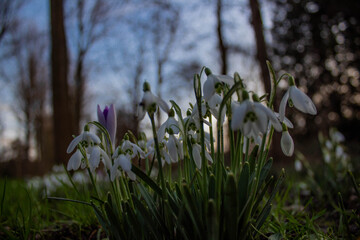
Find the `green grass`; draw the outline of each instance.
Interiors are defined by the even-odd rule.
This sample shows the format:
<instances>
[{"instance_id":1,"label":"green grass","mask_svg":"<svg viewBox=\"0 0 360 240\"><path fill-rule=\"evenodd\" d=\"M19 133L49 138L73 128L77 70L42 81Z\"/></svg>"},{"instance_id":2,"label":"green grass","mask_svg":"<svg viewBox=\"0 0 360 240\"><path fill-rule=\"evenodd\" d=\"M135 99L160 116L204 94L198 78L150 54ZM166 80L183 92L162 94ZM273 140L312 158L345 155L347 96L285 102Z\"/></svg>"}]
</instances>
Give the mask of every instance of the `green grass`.
<instances>
[{"instance_id":1,"label":"green grass","mask_svg":"<svg viewBox=\"0 0 360 240\"><path fill-rule=\"evenodd\" d=\"M42 238L66 228L72 235L81 237L83 229L92 226L98 226L97 221L92 209L88 206L81 204L49 199L45 188L36 188L27 184L24 180L6 179L0 179L0 197L1 201L0 232L0 238L19 239L29 239ZM81 184L77 186L78 192L71 186L64 183L51 193L51 196L58 196L85 201L89 201L90 197L91 191L86 184Z\"/></svg>"}]
</instances>

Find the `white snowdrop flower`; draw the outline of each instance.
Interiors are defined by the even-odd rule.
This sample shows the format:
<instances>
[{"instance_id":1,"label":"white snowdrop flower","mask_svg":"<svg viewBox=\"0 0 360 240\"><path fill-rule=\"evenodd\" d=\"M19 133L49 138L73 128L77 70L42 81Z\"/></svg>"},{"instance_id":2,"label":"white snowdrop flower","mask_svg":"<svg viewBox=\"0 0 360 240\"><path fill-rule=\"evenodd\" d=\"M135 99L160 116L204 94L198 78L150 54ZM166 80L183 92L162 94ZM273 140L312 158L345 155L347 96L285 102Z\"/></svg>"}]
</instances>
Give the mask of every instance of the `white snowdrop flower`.
<instances>
[{"instance_id":1,"label":"white snowdrop flower","mask_svg":"<svg viewBox=\"0 0 360 240\"><path fill-rule=\"evenodd\" d=\"M137 145L134 143L133 143L127 139L125 139L121 146L121 150L124 152L131 152L131 158L133 158L137 155L144 159L145 158L145 154L143 150Z\"/></svg>"},{"instance_id":2,"label":"white snowdrop flower","mask_svg":"<svg viewBox=\"0 0 360 240\"><path fill-rule=\"evenodd\" d=\"M280 114L276 112L274 112L275 116L282 122L289 128L292 128L290 129L294 128L294 127L291 121L286 117L284 117L283 121L280 120Z\"/></svg>"},{"instance_id":3,"label":"white snowdrop flower","mask_svg":"<svg viewBox=\"0 0 360 240\"><path fill-rule=\"evenodd\" d=\"M296 159L294 165L295 171L300 172L302 169L302 164L300 160Z\"/></svg>"},{"instance_id":4,"label":"white snowdrop flower","mask_svg":"<svg viewBox=\"0 0 360 240\"><path fill-rule=\"evenodd\" d=\"M216 90L218 84L222 82L227 84L231 86L234 84L234 80L232 77L225 75L215 75L211 73L210 69L206 68L205 70L206 76L207 74L207 79L204 83L203 87L203 91L204 99L207 101L215 94Z\"/></svg>"},{"instance_id":5,"label":"white snowdrop flower","mask_svg":"<svg viewBox=\"0 0 360 240\"><path fill-rule=\"evenodd\" d=\"M290 135L288 131L286 130L282 132L281 143L281 148L284 154L289 157L293 155L294 149L294 144L293 140Z\"/></svg>"},{"instance_id":6,"label":"white snowdrop flower","mask_svg":"<svg viewBox=\"0 0 360 240\"><path fill-rule=\"evenodd\" d=\"M192 146L192 155L195 162L196 167L199 169L201 169L202 165L201 151L201 147L198 143L194 143ZM213 163L213 160L208 152L205 149L205 157L209 162Z\"/></svg>"},{"instance_id":7,"label":"white snowdrop flower","mask_svg":"<svg viewBox=\"0 0 360 240\"><path fill-rule=\"evenodd\" d=\"M253 137L254 139L258 137L259 134L263 134L267 131L268 121L274 126L275 130L279 131L283 130L280 123L273 112L271 110L260 103L256 102L252 102L248 99L244 101L239 105L237 104L232 104L232 117L231 126L233 130L241 130L244 135L249 138Z\"/></svg>"},{"instance_id":8,"label":"white snowdrop flower","mask_svg":"<svg viewBox=\"0 0 360 240\"><path fill-rule=\"evenodd\" d=\"M131 161L131 157L127 155L121 154L114 160L114 164L111 169L110 173L111 177L111 181L114 181L120 174L118 170L119 165L121 167L123 171L125 171L128 176L131 180L135 180L136 179L136 175L131 171L132 166Z\"/></svg>"},{"instance_id":9,"label":"white snowdrop flower","mask_svg":"<svg viewBox=\"0 0 360 240\"><path fill-rule=\"evenodd\" d=\"M173 161L174 162L178 162L179 158L182 159L184 158L183 152L183 148L182 145L178 139L172 134L170 134L169 137L168 142L167 140L166 146L168 150L170 156Z\"/></svg>"},{"instance_id":10,"label":"white snowdrop flower","mask_svg":"<svg viewBox=\"0 0 360 240\"><path fill-rule=\"evenodd\" d=\"M91 146L89 153L90 151L89 164L90 169L92 172L99 166L100 160L100 147L96 146L92 147Z\"/></svg>"},{"instance_id":11,"label":"white snowdrop flower","mask_svg":"<svg viewBox=\"0 0 360 240\"><path fill-rule=\"evenodd\" d=\"M156 108L156 106L159 106L164 112L168 113L170 109L168 105L165 101L160 98L156 96L151 92L149 83L145 82L143 88L144 94L142 100L139 105L137 115L140 120L141 120L145 117L146 112L151 111L155 112ZM151 108L155 106L154 110Z\"/></svg>"},{"instance_id":12,"label":"white snowdrop flower","mask_svg":"<svg viewBox=\"0 0 360 240\"><path fill-rule=\"evenodd\" d=\"M170 110L168 119L160 126L157 133L159 141L162 141L163 137L164 138L166 131L170 132L173 134L178 134L180 130L178 121L174 119L174 110Z\"/></svg>"},{"instance_id":13,"label":"white snowdrop flower","mask_svg":"<svg viewBox=\"0 0 360 240\"><path fill-rule=\"evenodd\" d=\"M219 118L219 112L221 103L223 99L219 94L215 94L209 99L208 103L210 110L210 111L214 117L218 120ZM220 117L222 123L224 122L226 111L226 106L224 106L222 110L221 117L221 119Z\"/></svg>"},{"instance_id":14,"label":"white snowdrop flower","mask_svg":"<svg viewBox=\"0 0 360 240\"><path fill-rule=\"evenodd\" d=\"M333 134L333 139L337 142L339 143L345 141L345 138L343 134L338 131L335 131Z\"/></svg>"},{"instance_id":15,"label":"white snowdrop flower","mask_svg":"<svg viewBox=\"0 0 360 240\"><path fill-rule=\"evenodd\" d=\"M190 125L193 123L195 125L196 129L200 129L200 121L198 107L197 103L196 103L193 108L191 114L189 112L189 114L185 119L184 117L184 121L185 125L187 122L189 126ZM208 121L204 119L204 116L206 116L206 113L207 111L205 103L202 103L201 106L201 110L203 118L203 122L210 127L211 125Z\"/></svg>"},{"instance_id":16,"label":"white snowdrop flower","mask_svg":"<svg viewBox=\"0 0 360 240\"><path fill-rule=\"evenodd\" d=\"M325 145L327 149L332 149L333 145L331 142L332 141L326 140Z\"/></svg>"},{"instance_id":17,"label":"white snowdrop flower","mask_svg":"<svg viewBox=\"0 0 360 240\"><path fill-rule=\"evenodd\" d=\"M110 170L111 168L111 164L112 166L111 160L107 153L102 149L100 147L100 151L101 159L103 163L106 168L106 169Z\"/></svg>"},{"instance_id":18,"label":"white snowdrop flower","mask_svg":"<svg viewBox=\"0 0 360 240\"><path fill-rule=\"evenodd\" d=\"M72 170L76 171L75 170L79 169L80 165L81 165L82 155L79 149L71 156L71 157L67 165L67 169L68 171Z\"/></svg>"},{"instance_id":19,"label":"white snowdrop flower","mask_svg":"<svg viewBox=\"0 0 360 240\"><path fill-rule=\"evenodd\" d=\"M324 160L326 163L330 163L331 161L331 157L329 153L327 152L325 152L324 155Z\"/></svg>"},{"instance_id":20,"label":"white snowdrop flower","mask_svg":"<svg viewBox=\"0 0 360 240\"><path fill-rule=\"evenodd\" d=\"M344 149L340 146L338 145L335 150L335 154L337 158L338 158L342 157L344 153Z\"/></svg>"},{"instance_id":21,"label":"white snowdrop flower","mask_svg":"<svg viewBox=\"0 0 360 240\"><path fill-rule=\"evenodd\" d=\"M93 133L89 132L90 131L86 130L83 132L78 136L73 139L69 145L67 149L67 153L71 153L80 142L84 141L88 143L88 144L92 143L99 144L101 143L101 141L98 136Z\"/></svg>"},{"instance_id":22,"label":"white snowdrop flower","mask_svg":"<svg viewBox=\"0 0 360 240\"><path fill-rule=\"evenodd\" d=\"M317 111L315 106L311 99L304 93L296 87L293 78L291 78L290 80L289 78L290 86L288 90L283 97L280 104L279 110L280 120L283 121L285 116L286 104L290 98L291 102L295 107L296 108L302 112L307 113L312 115L316 115Z\"/></svg>"}]
</instances>

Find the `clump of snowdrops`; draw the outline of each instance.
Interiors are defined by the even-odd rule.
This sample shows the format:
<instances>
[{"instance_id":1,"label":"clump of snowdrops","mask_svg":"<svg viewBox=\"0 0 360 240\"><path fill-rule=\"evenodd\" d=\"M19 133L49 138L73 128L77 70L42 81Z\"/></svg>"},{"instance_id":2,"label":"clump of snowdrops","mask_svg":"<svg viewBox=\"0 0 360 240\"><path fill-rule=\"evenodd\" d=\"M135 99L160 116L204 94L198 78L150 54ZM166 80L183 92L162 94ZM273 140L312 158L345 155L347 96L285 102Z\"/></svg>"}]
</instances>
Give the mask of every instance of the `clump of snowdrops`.
<instances>
[{"instance_id":1,"label":"clump of snowdrops","mask_svg":"<svg viewBox=\"0 0 360 240\"><path fill-rule=\"evenodd\" d=\"M285 110L287 105L309 114L316 115L316 109L311 99L297 88L293 76L285 74L277 78L269 62L269 71L272 81L272 89L269 95L259 96L246 88L239 74L235 73L234 77L213 74L209 68L203 68L199 74L195 74L193 84L196 102L190 104L190 108L183 111L174 101L166 102L152 93L149 83L145 82L143 86L144 95L138 109L138 118L142 119L147 115L151 121L152 135L148 136L142 133L138 138L130 133L117 143L116 138L116 116L114 106L106 107L102 110L98 105L98 120L85 125L83 133L73 139L68 148L67 152L72 154L67 166L67 170L87 169L96 194L88 204L93 208L100 223L110 239L245 239L257 236L261 227L270 213L274 195L284 177L284 170L277 179L269 175L273 160L268 155L274 131L282 132L281 147L285 155L292 156L294 149L294 144L288 129L294 127L285 116ZM280 104L279 113L274 112L273 104L278 84L282 80L288 81L289 87ZM103 192L96 183L99 174L107 176L111 191ZM169 117L156 130L155 115L156 111L163 111ZM225 161L225 135L229 138L230 151L229 160ZM91 129L97 130L98 134L92 133ZM206 81L201 85L202 77Z\"/></svg>"}]
</instances>

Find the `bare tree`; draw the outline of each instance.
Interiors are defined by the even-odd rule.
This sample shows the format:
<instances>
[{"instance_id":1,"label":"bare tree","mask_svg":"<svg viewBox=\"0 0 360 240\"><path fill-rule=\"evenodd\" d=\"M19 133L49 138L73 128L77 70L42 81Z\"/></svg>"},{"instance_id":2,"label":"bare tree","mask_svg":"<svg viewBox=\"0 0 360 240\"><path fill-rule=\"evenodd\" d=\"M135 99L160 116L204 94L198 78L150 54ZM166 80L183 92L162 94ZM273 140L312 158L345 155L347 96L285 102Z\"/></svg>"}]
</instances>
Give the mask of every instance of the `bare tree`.
<instances>
[{"instance_id":1,"label":"bare tree","mask_svg":"<svg viewBox=\"0 0 360 240\"><path fill-rule=\"evenodd\" d=\"M262 80L264 85L265 91L266 93L270 93L271 89L271 86L270 79L267 67L266 60L268 60L268 57L266 49L266 44L263 31L263 24L261 16L260 7L258 0L249 0L249 2L251 10L251 24L252 24L255 35L257 54L256 56L260 67Z\"/></svg>"},{"instance_id":2,"label":"bare tree","mask_svg":"<svg viewBox=\"0 0 360 240\"><path fill-rule=\"evenodd\" d=\"M55 154L55 162L59 164L66 162L68 157L66 153L67 146L71 139L73 132L72 125L73 127L73 118L71 110L70 112L69 95L68 82L67 78L68 74L68 56L64 22L64 4L63 0L50 0L50 12L51 20L50 18L51 32L51 51L52 87L53 109L53 114Z\"/></svg>"},{"instance_id":3,"label":"bare tree","mask_svg":"<svg viewBox=\"0 0 360 240\"><path fill-rule=\"evenodd\" d=\"M74 130L77 134L80 129L79 125L83 117L84 100L86 89L87 76L85 68L85 64L86 58L92 46L94 45L107 35L110 29L111 25L113 19L110 16L112 9L119 6L115 6L114 1L104 0L87 1L81 0L77 0L75 9L76 15L76 49L74 67L75 65L74 76L75 89L72 93L74 97L74 119L75 123Z\"/></svg>"},{"instance_id":4,"label":"bare tree","mask_svg":"<svg viewBox=\"0 0 360 240\"><path fill-rule=\"evenodd\" d=\"M223 11L223 4L222 0L217 0L216 9L216 24L218 48L220 54L221 64L221 73L223 74L227 74L228 70L228 64L227 55L228 49L224 41L224 35L222 15Z\"/></svg>"},{"instance_id":5,"label":"bare tree","mask_svg":"<svg viewBox=\"0 0 360 240\"><path fill-rule=\"evenodd\" d=\"M24 1L16 0L4 0L0 1L0 43L1 43L5 36L9 31L14 29L17 25L17 21L16 16L17 13L20 9Z\"/></svg>"},{"instance_id":6,"label":"bare tree","mask_svg":"<svg viewBox=\"0 0 360 240\"><path fill-rule=\"evenodd\" d=\"M16 71L12 74L13 80L16 86L15 93L19 108L15 110L20 121L24 126L25 131L24 148L24 160L30 160L30 147L36 148L39 159L41 156L43 143L42 139L43 133L44 107L46 99L47 86L46 82L47 78L46 47L46 41L45 34L40 33L34 25L27 25L17 31L11 31L11 47L10 52L15 61Z\"/></svg>"}]
</instances>

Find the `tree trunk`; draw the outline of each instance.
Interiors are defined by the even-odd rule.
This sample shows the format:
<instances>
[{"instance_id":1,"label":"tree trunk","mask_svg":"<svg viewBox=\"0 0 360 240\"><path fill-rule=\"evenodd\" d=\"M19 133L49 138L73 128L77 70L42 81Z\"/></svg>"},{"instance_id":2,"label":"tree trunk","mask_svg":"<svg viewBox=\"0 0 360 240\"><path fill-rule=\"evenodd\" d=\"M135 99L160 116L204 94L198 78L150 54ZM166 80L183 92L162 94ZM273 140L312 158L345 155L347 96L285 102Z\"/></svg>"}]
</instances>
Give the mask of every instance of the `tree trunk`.
<instances>
[{"instance_id":1,"label":"tree trunk","mask_svg":"<svg viewBox=\"0 0 360 240\"><path fill-rule=\"evenodd\" d=\"M71 140L71 137L73 133L72 128L73 121L72 112L70 109L69 100L67 76L68 72L68 62L66 38L64 25L63 0L50 0L51 31L51 50L52 90L53 110L54 144L55 144L54 159L57 164L66 163L69 157L66 152L67 147Z\"/></svg>"},{"instance_id":2,"label":"tree trunk","mask_svg":"<svg viewBox=\"0 0 360 240\"><path fill-rule=\"evenodd\" d=\"M221 65L221 74L227 74L228 69L227 56L227 49L223 40L224 39L223 32L222 12L222 0L217 0L216 14L217 24L217 32L218 44L218 48L220 53Z\"/></svg>"},{"instance_id":3,"label":"tree trunk","mask_svg":"<svg viewBox=\"0 0 360 240\"><path fill-rule=\"evenodd\" d=\"M262 79L266 93L270 93L271 89L271 86L270 79L267 67L266 60L268 60L268 57L266 49L266 45L263 32L263 25L258 0L249 0L251 11L251 17L252 15L251 24L252 24L255 35L256 44L257 50L257 54L256 56L260 66Z\"/></svg>"}]
</instances>

